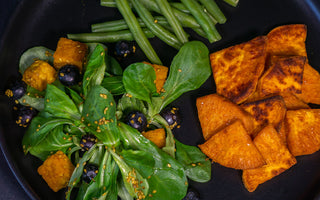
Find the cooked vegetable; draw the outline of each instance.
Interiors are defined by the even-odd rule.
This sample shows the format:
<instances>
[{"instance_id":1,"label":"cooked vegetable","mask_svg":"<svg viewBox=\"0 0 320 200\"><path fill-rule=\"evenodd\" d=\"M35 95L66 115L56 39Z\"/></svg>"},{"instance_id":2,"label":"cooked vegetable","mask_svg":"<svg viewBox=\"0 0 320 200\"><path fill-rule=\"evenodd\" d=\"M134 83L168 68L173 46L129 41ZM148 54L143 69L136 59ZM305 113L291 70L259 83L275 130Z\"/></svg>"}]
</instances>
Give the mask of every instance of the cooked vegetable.
<instances>
[{"instance_id":1,"label":"cooked vegetable","mask_svg":"<svg viewBox=\"0 0 320 200\"><path fill-rule=\"evenodd\" d=\"M144 52L148 58L152 63L158 64L162 64L162 63L153 48L145 35L142 30L136 18L131 9L127 0L116 0L117 6L117 7L127 23L130 30L133 35L133 36L140 47Z\"/></svg>"},{"instance_id":2,"label":"cooked vegetable","mask_svg":"<svg viewBox=\"0 0 320 200\"><path fill-rule=\"evenodd\" d=\"M16 79L11 83L9 87L5 92L6 95L11 98L17 100L15 99L19 99L24 96L27 90L27 86L25 82L19 79Z\"/></svg>"},{"instance_id":3,"label":"cooked vegetable","mask_svg":"<svg viewBox=\"0 0 320 200\"><path fill-rule=\"evenodd\" d=\"M53 53L54 61L54 66L56 69L60 69L62 67L66 65L74 65L78 67L80 71L82 71L83 63L85 60L88 48L86 44L75 41L65 38L60 38L58 42L56 50L54 54Z\"/></svg>"},{"instance_id":4,"label":"cooked vegetable","mask_svg":"<svg viewBox=\"0 0 320 200\"><path fill-rule=\"evenodd\" d=\"M158 129L147 131L142 133L142 135L148 139L160 148L164 147L166 142L166 136L165 129L161 128L159 129Z\"/></svg>"},{"instance_id":5,"label":"cooked vegetable","mask_svg":"<svg viewBox=\"0 0 320 200\"><path fill-rule=\"evenodd\" d=\"M145 62L143 62L143 63L151 65L154 68L156 76L155 83L157 91L157 93L159 93L164 92L163 87L164 84L167 78L168 71L168 67L162 66L163 65L152 64Z\"/></svg>"},{"instance_id":6,"label":"cooked vegetable","mask_svg":"<svg viewBox=\"0 0 320 200\"><path fill-rule=\"evenodd\" d=\"M72 86L78 84L80 80L80 75L79 68L77 66L73 65L66 65L62 67L59 70L58 74L59 80L63 85L68 86Z\"/></svg>"},{"instance_id":7,"label":"cooked vegetable","mask_svg":"<svg viewBox=\"0 0 320 200\"><path fill-rule=\"evenodd\" d=\"M56 71L51 65L44 61L40 60L36 60L33 64L26 69L23 74L23 81L32 87L40 91L42 91L46 89L47 85L53 83L56 79L56 75L57 75Z\"/></svg>"},{"instance_id":8,"label":"cooked vegetable","mask_svg":"<svg viewBox=\"0 0 320 200\"><path fill-rule=\"evenodd\" d=\"M216 19L218 23L222 24L226 22L226 18L223 13L218 6L214 0L200 0L200 1L208 12Z\"/></svg>"},{"instance_id":9,"label":"cooked vegetable","mask_svg":"<svg viewBox=\"0 0 320 200\"><path fill-rule=\"evenodd\" d=\"M136 49L136 47L135 47L133 42L121 41L120 41L116 43L115 48L115 55L121 57L127 57L127 56L135 53Z\"/></svg>"},{"instance_id":10,"label":"cooked vegetable","mask_svg":"<svg viewBox=\"0 0 320 200\"><path fill-rule=\"evenodd\" d=\"M68 183L74 169L74 167L69 158L61 151L57 151L56 153L48 157L42 165L38 168L38 172L43 178L47 183L52 190L56 192L63 188L67 186Z\"/></svg>"}]
</instances>

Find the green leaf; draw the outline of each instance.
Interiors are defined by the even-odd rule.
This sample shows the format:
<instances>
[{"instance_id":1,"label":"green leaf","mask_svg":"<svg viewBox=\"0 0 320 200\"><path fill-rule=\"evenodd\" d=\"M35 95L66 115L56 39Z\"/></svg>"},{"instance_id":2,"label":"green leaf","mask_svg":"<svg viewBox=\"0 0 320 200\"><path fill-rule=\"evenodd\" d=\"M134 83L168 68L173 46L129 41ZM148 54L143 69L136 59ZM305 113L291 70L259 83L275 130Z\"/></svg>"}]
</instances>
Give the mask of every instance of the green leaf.
<instances>
[{"instance_id":1,"label":"green leaf","mask_svg":"<svg viewBox=\"0 0 320 200\"><path fill-rule=\"evenodd\" d=\"M45 98L45 107L44 111L48 112L54 116L59 118L63 118L75 120L80 120L80 116L81 116L77 107L74 103L65 92L62 91L55 86L49 84L47 86Z\"/></svg>"},{"instance_id":2,"label":"green leaf","mask_svg":"<svg viewBox=\"0 0 320 200\"><path fill-rule=\"evenodd\" d=\"M76 106L77 106L79 111L82 112L82 106L84 102L84 100L77 92L72 89L68 87L66 87L67 91L67 92L73 101Z\"/></svg>"},{"instance_id":3,"label":"green leaf","mask_svg":"<svg viewBox=\"0 0 320 200\"><path fill-rule=\"evenodd\" d=\"M122 178L126 188L130 195L136 198L141 199L147 195L149 187L147 179L143 178L139 171L133 168L132 168L128 165L126 163L120 156L111 150L110 153L112 154L113 158L119 167L120 170L122 175Z\"/></svg>"},{"instance_id":4,"label":"green leaf","mask_svg":"<svg viewBox=\"0 0 320 200\"><path fill-rule=\"evenodd\" d=\"M120 154L123 158L126 163L131 167L138 170L144 178L146 178L152 174L155 163L155 162L152 155L150 153L142 151L136 150L122 150Z\"/></svg>"},{"instance_id":5,"label":"green leaf","mask_svg":"<svg viewBox=\"0 0 320 200\"><path fill-rule=\"evenodd\" d=\"M44 161L53 152L57 152L55 151L59 150L63 151L66 154L69 147L73 146L72 136L67 136L63 131L63 125L59 125L53 129L49 131L49 132L45 139L43 139L40 143L36 145L31 147L29 150L30 154L31 154L39 158Z\"/></svg>"},{"instance_id":6,"label":"green leaf","mask_svg":"<svg viewBox=\"0 0 320 200\"><path fill-rule=\"evenodd\" d=\"M27 154L31 148L32 148L40 143L45 139L52 129L53 129L58 126L66 124L72 124L72 121L68 119L59 119L51 117L42 116L40 112L40 114L34 118L33 119L26 132L23 138L22 143L25 155L26 154Z\"/></svg>"},{"instance_id":7,"label":"green leaf","mask_svg":"<svg viewBox=\"0 0 320 200\"><path fill-rule=\"evenodd\" d=\"M109 77L105 77L102 82L101 85L102 86L108 90L111 94L116 95L121 95L125 93L126 91L123 84L122 80L122 76L113 76Z\"/></svg>"},{"instance_id":8,"label":"green leaf","mask_svg":"<svg viewBox=\"0 0 320 200\"><path fill-rule=\"evenodd\" d=\"M126 68L123 74L123 83L125 88L127 92L128 93L134 97L148 102L151 103L151 98L152 94L156 92L155 80L156 78L155 72L152 66L142 63L134 63L136 64L132 64Z\"/></svg>"},{"instance_id":9,"label":"green leaf","mask_svg":"<svg viewBox=\"0 0 320 200\"><path fill-rule=\"evenodd\" d=\"M101 86L94 86L90 90L84 103L82 115L82 120L87 127L91 130L93 134L95 134L98 139L108 146L116 146L119 144L120 140L119 132L117 124L116 114L116 105L112 95L110 92Z\"/></svg>"},{"instance_id":10,"label":"green leaf","mask_svg":"<svg viewBox=\"0 0 320 200\"><path fill-rule=\"evenodd\" d=\"M95 49L89 57L88 64L87 62L86 69L83 79L83 92L85 97L87 97L87 94L93 86L100 85L104 77L104 73L106 69L105 59L105 55L106 53L104 49L101 45L97 45Z\"/></svg>"},{"instance_id":11,"label":"green leaf","mask_svg":"<svg viewBox=\"0 0 320 200\"><path fill-rule=\"evenodd\" d=\"M120 118L121 120L122 116L126 116L129 112L133 111L137 111L141 112L146 115L147 115L147 109L143 101L142 101L127 94L126 94L122 96L122 98L118 101L117 110L117 116L119 120Z\"/></svg>"},{"instance_id":12,"label":"green leaf","mask_svg":"<svg viewBox=\"0 0 320 200\"><path fill-rule=\"evenodd\" d=\"M202 42L196 41L185 43L179 51L177 55L175 56L171 65L169 75L163 87L165 92L160 94L163 99L163 103L158 110L159 111L184 93L193 90L197 89L210 77L211 73L211 69L209 59L209 52L206 46Z\"/></svg>"},{"instance_id":13,"label":"green leaf","mask_svg":"<svg viewBox=\"0 0 320 200\"><path fill-rule=\"evenodd\" d=\"M184 166L186 174L191 180L199 182L206 182L210 180L211 178L211 163L209 159L207 159L206 155L202 153L200 149L194 146L190 146L183 144L177 140L175 140L176 142L176 159Z\"/></svg>"},{"instance_id":14,"label":"green leaf","mask_svg":"<svg viewBox=\"0 0 320 200\"><path fill-rule=\"evenodd\" d=\"M21 105L30 106L34 108L39 111L45 110L44 109L44 98L40 98L32 97L28 95L25 95L19 99L19 102Z\"/></svg>"},{"instance_id":15,"label":"green leaf","mask_svg":"<svg viewBox=\"0 0 320 200\"><path fill-rule=\"evenodd\" d=\"M26 69L36 60L42 60L46 61L50 64L53 65L53 57L54 51L42 46L36 46L38 47L34 47L27 50L21 55L19 63L19 70L22 75Z\"/></svg>"},{"instance_id":16,"label":"green leaf","mask_svg":"<svg viewBox=\"0 0 320 200\"><path fill-rule=\"evenodd\" d=\"M108 55L105 56L108 56L107 61L108 61L107 63L107 67L106 71L111 74L113 75L120 76L123 74L123 70L119 63L118 62L115 58Z\"/></svg>"},{"instance_id":17,"label":"green leaf","mask_svg":"<svg viewBox=\"0 0 320 200\"><path fill-rule=\"evenodd\" d=\"M121 199L122 200L133 200L133 197L130 195L125 186L124 181L123 179L118 179L117 184L118 195Z\"/></svg>"}]
</instances>

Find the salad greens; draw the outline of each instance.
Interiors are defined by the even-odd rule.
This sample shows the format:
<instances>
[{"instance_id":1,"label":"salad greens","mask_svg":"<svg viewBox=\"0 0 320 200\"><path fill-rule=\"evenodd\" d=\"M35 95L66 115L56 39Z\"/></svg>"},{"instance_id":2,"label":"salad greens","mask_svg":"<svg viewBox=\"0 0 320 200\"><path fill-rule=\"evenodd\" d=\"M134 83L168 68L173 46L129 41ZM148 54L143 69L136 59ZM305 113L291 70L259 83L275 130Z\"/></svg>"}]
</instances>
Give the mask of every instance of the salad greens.
<instances>
[{"instance_id":1,"label":"salad greens","mask_svg":"<svg viewBox=\"0 0 320 200\"><path fill-rule=\"evenodd\" d=\"M76 167L69 181L66 199L70 199L75 187L79 188L76 199L101 199L115 200L119 197L124 200L141 199L174 199L182 199L187 191L189 179L199 182L209 181L211 177L211 163L197 147L185 145L174 139L173 133L165 119L160 116L160 111L184 93L199 88L211 74L207 47L200 42L194 41L185 44L175 57L170 67L170 73L164 87L165 92L158 94L155 85L156 75L152 66L141 63L133 63L123 71L115 59L107 55L106 47L96 43L89 44L89 54L81 86L65 87L58 83L49 84L46 90L41 93L32 88L28 90L30 98L21 97L20 101L35 107L41 112L32 120L22 142L24 153L29 153L43 160L57 150L63 151L73 162ZM166 145L161 149L135 129L125 123L125 116L132 111L139 111L145 115L152 128L164 128L166 132ZM54 52L44 47L36 47L25 52L20 61L20 72L33 58L45 59L52 63L51 56L43 57L45 51ZM84 167L88 163L99 165L98 173L93 182L87 183L81 179ZM81 156L80 140L82 136L89 133L95 135L99 141Z\"/></svg>"}]
</instances>

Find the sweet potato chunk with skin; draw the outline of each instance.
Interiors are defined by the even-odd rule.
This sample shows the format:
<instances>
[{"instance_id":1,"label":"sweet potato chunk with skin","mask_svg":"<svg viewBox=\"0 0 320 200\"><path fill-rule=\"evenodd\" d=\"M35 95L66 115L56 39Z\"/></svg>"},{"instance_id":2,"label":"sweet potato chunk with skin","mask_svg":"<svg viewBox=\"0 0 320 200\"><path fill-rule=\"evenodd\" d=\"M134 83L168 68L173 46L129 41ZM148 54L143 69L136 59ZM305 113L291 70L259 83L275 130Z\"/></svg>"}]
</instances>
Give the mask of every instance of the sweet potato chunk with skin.
<instances>
[{"instance_id":1,"label":"sweet potato chunk with skin","mask_svg":"<svg viewBox=\"0 0 320 200\"><path fill-rule=\"evenodd\" d=\"M295 158L289 151L285 144L282 141L277 132L272 125L268 125L255 137L253 142L265 160L267 164L261 167L253 169L248 169L243 171L242 178L243 182L245 186L249 192L253 192L259 185L267 181L280 174L292 166L297 162Z\"/></svg>"},{"instance_id":2,"label":"sweet potato chunk with skin","mask_svg":"<svg viewBox=\"0 0 320 200\"><path fill-rule=\"evenodd\" d=\"M264 70L266 55L266 36L260 36L250 41L237 45L224 49L214 53L210 54L211 65L216 86L217 93L221 95L226 97L232 101L238 104L243 102L248 99L249 95L250 97L256 89L259 77L260 77Z\"/></svg>"},{"instance_id":3,"label":"sweet potato chunk with skin","mask_svg":"<svg viewBox=\"0 0 320 200\"><path fill-rule=\"evenodd\" d=\"M237 119L240 119L248 133L252 132L254 127L253 124L253 118L250 114L246 112L239 106L235 104L229 100L217 94L212 94L198 98L197 99L196 104L198 112L198 115L202 130L203 135L205 140L207 140L213 135L224 128Z\"/></svg>"},{"instance_id":4,"label":"sweet potato chunk with skin","mask_svg":"<svg viewBox=\"0 0 320 200\"><path fill-rule=\"evenodd\" d=\"M159 128L161 129L157 129L148 131L142 133L142 135L158 146L160 148L164 147L166 143L166 134L164 129L163 128Z\"/></svg>"},{"instance_id":5,"label":"sweet potato chunk with skin","mask_svg":"<svg viewBox=\"0 0 320 200\"><path fill-rule=\"evenodd\" d=\"M296 56L286 57L274 58L278 60L265 72L265 73L261 78L260 82L259 87L260 96L264 96L272 94L276 94L288 92L294 93L301 93L302 89L303 70L306 59L306 57Z\"/></svg>"},{"instance_id":6,"label":"sweet potato chunk with skin","mask_svg":"<svg viewBox=\"0 0 320 200\"><path fill-rule=\"evenodd\" d=\"M295 95L299 95L300 94L293 95L295 94L289 93L283 93L285 94L280 94L283 98L285 102L285 104L288 110L305 109L307 109L311 107Z\"/></svg>"},{"instance_id":7,"label":"sweet potato chunk with skin","mask_svg":"<svg viewBox=\"0 0 320 200\"><path fill-rule=\"evenodd\" d=\"M317 71L312 67L308 64L305 64L304 68L303 79L302 88L302 92L301 94L297 94L297 96L305 102L307 103L320 104L320 75L318 71Z\"/></svg>"},{"instance_id":8,"label":"sweet potato chunk with skin","mask_svg":"<svg viewBox=\"0 0 320 200\"><path fill-rule=\"evenodd\" d=\"M298 56L302 56L307 57L307 54L305 46L307 31L306 25L300 24L293 24L291 25L285 25L277 27L270 31L267 35L267 53L270 55L293 56L293 55Z\"/></svg>"},{"instance_id":9,"label":"sweet potato chunk with skin","mask_svg":"<svg viewBox=\"0 0 320 200\"><path fill-rule=\"evenodd\" d=\"M48 63L44 61L40 60L36 60L34 63L25 70L22 80L29 85L34 88L40 91L42 91L46 89L47 85L52 83L56 80L57 74L55 69Z\"/></svg>"},{"instance_id":10,"label":"sweet potato chunk with skin","mask_svg":"<svg viewBox=\"0 0 320 200\"><path fill-rule=\"evenodd\" d=\"M56 153L48 157L44 162L38 169L38 172L47 183L51 189L55 192L56 192L65 187L66 187L73 172L74 168L74 167L69 158L61 151L57 151Z\"/></svg>"},{"instance_id":11,"label":"sweet potato chunk with skin","mask_svg":"<svg viewBox=\"0 0 320 200\"><path fill-rule=\"evenodd\" d=\"M283 120L285 116L286 112L286 106L284 101L282 97L280 96L274 96L265 99L249 103L242 104L241 107L246 111L251 114L254 118L254 127L255 125L254 132L256 133L260 131L264 126L268 124L272 124L275 128L278 128Z\"/></svg>"},{"instance_id":12,"label":"sweet potato chunk with skin","mask_svg":"<svg viewBox=\"0 0 320 200\"><path fill-rule=\"evenodd\" d=\"M312 154L320 149L320 109L302 109L298 110L293 110L287 111L285 122L287 134L287 144L290 151L294 156L298 156Z\"/></svg>"},{"instance_id":13,"label":"sweet potato chunk with skin","mask_svg":"<svg viewBox=\"0 0 320 200\"><path fill-rule=\"evenodd\" d=\"M164 85L167 78L168 71L168 67L162 66L163 65L152 64L145 62L143 62L143 63L151 65L154 69L156 74L156 78L155 82L157 90L157 93L161 93L163 89L163 85Z\"/></svg>"},{"instance_id":14,"label":"sweet potato chunk with skin","mask_svg":"<svg viewBox=\"0 0 320 200\"><path fill-rule=\"evenodd\" d=\"M278 134L279 132L279 136L285 145L287 146L287 141L286 137L287 137L286 125L285 120L283 120L280 125L280 128Z\"/></svg>"},{"instance_id":15,"label":"sweet potato chunk with skin","mask_svg":"<svg viewBox=\"0 0 320 200\"><path fill-rule=\"evenodd\" d=\"M85 61L88 48L86 44L76 41L71 40L66 38L60 38L58 42L56 50L53 56L54 58L54 66L56 69L60 69L62 67L68 64L77 66L81 72L82 70L84 60Z\"/></svg>"},{"instance_id":16,"label":"sweet potato chunk with skin","mask_svg":"<svg viewBox=\"0 0 320 200\"><path fill-rule=\"evenodd\" d=\"M253 143L252 139L243 126L240 120L236 120L236 121L214 135L207 141L203 144L199 145L200 150L214 161L226 167L237 169L250 169L260 167L266 163Z\"/></svg>"}]
</instances>

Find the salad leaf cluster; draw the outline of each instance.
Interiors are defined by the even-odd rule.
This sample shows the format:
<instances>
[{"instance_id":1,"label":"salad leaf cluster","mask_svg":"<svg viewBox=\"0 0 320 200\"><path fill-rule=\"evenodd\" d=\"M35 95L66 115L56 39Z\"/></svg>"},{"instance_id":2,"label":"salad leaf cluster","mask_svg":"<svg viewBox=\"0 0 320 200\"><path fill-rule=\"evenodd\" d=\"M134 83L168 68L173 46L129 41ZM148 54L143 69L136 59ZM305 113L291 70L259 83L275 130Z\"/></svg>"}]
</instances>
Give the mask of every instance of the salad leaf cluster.
<instances>
[{"instance_id":1,"label":"salad leaf cluster","mask_svg":"<svg viewBox=\"0 0 320 200\"><path fill-rule=\"evenodd\" d=\"M106 199L115 200L119 197L124 200L137 199L182 199L187 191L189 179L199 182L205 182L211 179L211 163L197 147L185 145L174 139L172 132L167 123L160 115L160 111L184 93L199 88L210 76L211 72L207 47L199 41L193 41L185 44L174 58L170 68L170 72L162 93L157 93L155 82L156 77L154 69L149 65L141 63L133 63L123 71L115 59L107 55L106 47L101 44L89 43L89 53L81 85L66 87L57 81L49 85L44 92L39 92L29 86L27 94L19 100L21 103L30 105L39 110L39 114L33 119L24 136L22 143L25 154L29 153L43 160L57 150L63 151L72 160L76 167L69 182L66 199L70 199L72 191L75 187L79 188L76 199ZM161 150L138 131L125 123L124 118L131 111L143 112L152 128L166 128L166 145ZM30 49L23 54L20 61L20 72L22 73L34 58L46 60L53 63L52 57L53 51L43 47L36 47ZM95 179L88 183L81 180L84 166L89 163L99 166L99 171ZM80 138L84 135L89 133L95 135L99 141L81 156Z\"/></svg>"}]
</instances>

